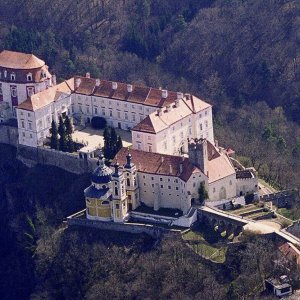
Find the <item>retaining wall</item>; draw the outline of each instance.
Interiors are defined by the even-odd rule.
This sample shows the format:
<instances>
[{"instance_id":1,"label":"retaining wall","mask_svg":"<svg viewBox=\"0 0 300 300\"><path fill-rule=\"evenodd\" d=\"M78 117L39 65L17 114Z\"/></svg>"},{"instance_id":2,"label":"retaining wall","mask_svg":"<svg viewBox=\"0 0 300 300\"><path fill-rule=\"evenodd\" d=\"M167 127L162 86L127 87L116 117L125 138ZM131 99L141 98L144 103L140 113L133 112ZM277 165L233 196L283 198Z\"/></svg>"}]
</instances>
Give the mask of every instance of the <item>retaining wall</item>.
<instances>
[{"instance_id":1,"label":"retaining wall","mask_svg":"<svg viewBox=\"0 0 300 300\"><path fill-rule=\"evenodd\" d=\"M3 124L0 124L0 143L8 144L16 147L18 143L18 128L16 127Z\"/></svg>"},{"instance_id":2,"label":"retaining wall","mask_svg":"<svg viewBox=\"0 0 300 300\"><path fill-rule=\"evenodd\" d=\"M72 154L54 150L42 147L35 148L22 145L18 145L17 154L17 158L25 164L30 167L39 164L50 165L58 167L72 173L79 174L91 172L96 168L97 162L96 158L81 159L77 154Z\"/></svg>"},{"instance_id":3,"label":"retaining wall","mask_svg":"<svg viewBox=\"0 0 300 300\"><path fill-rule=\"evenodd\" d=\"M118 223L110 222L94 221L86 219L80 218L67 218L67 222L69 226L75 226L73 225L88 227L92 227L97 228L101 230L110 230L114 231L125 232L134 234L138 234L145 233L151 236L156 239L160 238L163 233L168 232L168 230L164 228L159 227L150 225L142 224Z\"/></svg>"},{"instance_id":4,"label":"retaining wall","mask_svg":"<svg viewBox=\"0 0 300 300\"><path fill-rule=\"evenodd\" d=\"M300 238L300 221L297 221L295 222L291 225L286 228L285 227L285 231L286 231L291 234L298 238Z\"/></svg>"}]
</instances>

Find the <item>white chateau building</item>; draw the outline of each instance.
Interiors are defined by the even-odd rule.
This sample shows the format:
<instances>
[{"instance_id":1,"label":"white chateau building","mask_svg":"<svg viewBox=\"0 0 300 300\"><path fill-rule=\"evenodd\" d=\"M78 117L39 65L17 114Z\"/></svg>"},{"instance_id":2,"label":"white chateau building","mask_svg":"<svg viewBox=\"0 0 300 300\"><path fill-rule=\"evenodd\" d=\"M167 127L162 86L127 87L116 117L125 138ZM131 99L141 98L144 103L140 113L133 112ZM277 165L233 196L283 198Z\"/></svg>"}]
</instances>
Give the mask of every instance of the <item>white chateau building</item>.
<instances>
[{"instance_id":1,"label":"white chateau building","mask_svg":"<svg viewBox=\"0 0 300 300\"><path fill-rule=\"evenodd\" d=\"M34 94L44 90L52 85L52 77L48 71L48 67L45 62L33 55L3 50L0 54L0 121L4 121L6 119L16 115L15 111L16 107Z\"/></svg>"},{"instance_id":2,"label":"white chateau building","mask_svg":"<svg viewBox=\"0 0 300 300\"><path fill-rule=\"evenodd\" d=\"M87 211L87 215L89 219L110 220L122 222L131 214L144 214L139 209L145 207L157 212L163 209L172 209L184 219L183 223L189 223L193 215L191 211L193 201L198 198L198 189L203 181L209 195L209 200L216 200L232 198L238 195L257 191L257 178L254 171L246 170L242 173L235 170L231 160L223 149L215 145L212 118L212 106L193 95L159 89L90 78L89 72L85 77L76 76L57 85L55 75L51 76L45 63L33 55L7 51L2 51L0 57L0 117L16 116L18 122L19 144L31 147L40 147L48 135L52 120L58 121L58 117L67 115L81 119L88 124L95 115L105 118L110 126L131 131L133 145L130 150L122 149L115 157L112 170L105 166L102 158L92 178L92 185L85 190Z\"/></svg>"}]
</instances>

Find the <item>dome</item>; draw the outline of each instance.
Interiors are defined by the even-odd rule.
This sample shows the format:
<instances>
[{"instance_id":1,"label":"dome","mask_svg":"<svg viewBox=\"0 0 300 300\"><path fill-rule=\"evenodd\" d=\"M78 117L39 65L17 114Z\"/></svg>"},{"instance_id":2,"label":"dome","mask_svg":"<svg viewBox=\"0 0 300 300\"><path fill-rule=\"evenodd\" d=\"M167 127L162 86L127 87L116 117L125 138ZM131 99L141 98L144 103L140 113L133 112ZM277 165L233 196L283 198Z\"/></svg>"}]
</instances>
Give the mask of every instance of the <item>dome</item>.
<instances>
[{"instance_id":1,"label":"dome","mask_svg":"<svg viewBox=\"0 0 300 300\"><path fill-rule=\"evenodd\" d=\"M102 184L107 183L111 181L111 177L112 171L109 167L105 165L104 157L105 156L101 155L99 160L97 164L98 166L93 173L91 178L92 182L98 184Z\"/></svg>"}]
</instances>

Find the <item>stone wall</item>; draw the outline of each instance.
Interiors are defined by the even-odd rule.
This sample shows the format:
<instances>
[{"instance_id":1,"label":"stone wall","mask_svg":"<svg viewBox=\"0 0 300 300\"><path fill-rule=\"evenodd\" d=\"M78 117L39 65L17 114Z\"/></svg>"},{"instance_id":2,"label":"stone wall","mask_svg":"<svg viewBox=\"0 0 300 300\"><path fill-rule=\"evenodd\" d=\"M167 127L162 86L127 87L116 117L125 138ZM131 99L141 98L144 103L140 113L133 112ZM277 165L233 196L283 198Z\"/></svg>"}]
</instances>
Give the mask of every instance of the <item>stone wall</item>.
<instances>
[{"instance_id":1,"label":"stone wall","mask_svg":"<svg viewBox=\"0 0 300 300\"><path fill-rule=\"evenodd\" d=\"M300 238L300 221L295 221L294 223L285 229L287 232L297 237L298 238Z\"/></svg>"},{"instance_id":2,"label":"stone wall","mask_svg":"<svg viewBox=\"0 0 300 300\"><path fill-rule=\"evenodd\" d=\"M101 230L108 230L138 234L145 233L151 236L156 239L160 238L163 233L168 232L168 230L164 228L153 225L140 224L122 223L106 222L98 221L94 221L83 218L74 218L68 217L67 219L67 223L70 227L75 225L80 226L97 228Z\"/></svg>"},{"instance_id":3,"label":"stone wall","mask_svg":"<svg viewBox=\"0 0 300 300\"><path fill-rule=\"evenodd\" d=\"M82 159L76 154L72 154L41 147L35 148L22 145L19 145L17 151L17 158L25 164L30 167L39 164L50 165L58 167L72 173L79 174L91 172L96 168L97 160L96 158Z\"/></svg>"},{"instance_id":4,"label":"stone wall","mask_svg":"<svg viewBox=\"0 0 300 300\"><path fill-rule=\"evenodd\" d=\"M7 144L11 145L16 147L18 143L18 128L16 127L3 124L0 124L0 143Z\"/></svg>"}]
</instances>

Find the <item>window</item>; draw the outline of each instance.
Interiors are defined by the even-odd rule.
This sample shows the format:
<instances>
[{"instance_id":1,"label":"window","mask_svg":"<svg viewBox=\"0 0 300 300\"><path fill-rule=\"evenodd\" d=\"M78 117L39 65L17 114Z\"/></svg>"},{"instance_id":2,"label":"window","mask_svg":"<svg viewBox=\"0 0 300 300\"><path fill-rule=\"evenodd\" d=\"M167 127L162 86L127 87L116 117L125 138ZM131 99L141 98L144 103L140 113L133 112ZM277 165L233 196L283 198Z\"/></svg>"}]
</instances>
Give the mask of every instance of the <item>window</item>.
<instances>
[{"instance_id":1,"label":"window","mask_svg":"<svg viewBox=\"0 0 300 300\"><path fill-rule=\"evenodd\" d=\"M21 120L21 127L24 128L25 128L24 120Z\"/></svg>"},{"instance_id":2,"label":"window","mask_svg":"<svg viewBox=\"0 0 300 300\"><path fill-rule=\"evenodd\" d=\"M128 114L129 113L125 112L125 120L128 120Z\"/></svg>"},{"instance_id":3,"label":"window","mask_svg":"<svg viewBox=\"0 0 300 300\"><path fill-rule=\"evenodd\" d=\"M132 119L135 123L136 119L135 114L132 115Z\"/></svg>"},{"instance_id":4,"label":"window","mask_svg":"<svg viewBox=\"0 0 300 300\"><path fill-rule=\"evenodd\" d=\"M154 188L154 184L152 184L152 188Z\"/></svg>"},{"instance_id":5,"label":"window","mask_svg":"<svg viewBox=\"0 0 300 300\"><path fill-rule=\"evenodd\" d=\"M98 108L96 106L94 109L94 112L97 116L98 112Z\"/></svg>"},{"instance_id":6,"label":"window","mask_svg":"<svg viewBox=\"0 0 300 300\"><path fill-rule=\"evenodd\" d=\"M174 136L172 138L174 144L176 141L176 137Z\"/></svg>"},{"instance_id":7,"label":"window","mask_svg":"<svg viewBox=\"0 0 300 300\"><path fill-rule=\"evenodd\" d=\"M31 140L33 136L32 135L31 133L30 136Z\"/></svg>"},{"instance_id":8,"label":"window","mask_svg":"<svg viewBox=\"0 0 300 300\"><path fill-rule=\"evenodd\" d=\"M0 83L0 95L3 95L2 87L2 83Z\"/></svg>"},{"instance_id":9,"label":"window","mask_svg":"<svg viewBox=\"0 0 300 300\"><path fill-rule=\"evenodd\" d=\"M115 187L115 195L118 196L118 187Z\"/></svg>"},{"instance_id":10,"label":"window","mask_svg":"<svg viewBox=\"0 0 300 300\"><path fill-rule=\"evenodd\" d=\"M87 106L86 109L87 114L91 113L90 112L89 106Z\"/></svg>"},{"instance_id":11,"label":"window","mask_svg":"<svg viewBox=\"0 0 300 300\"><path fill-rule=\"evenodd\" d=\"M214 187L213 189L213 193L215 193L216 189Z\"/></svg>"},{"instance_id":12,"label":"window","mask_svg":"<svg viewBox=\"0 0 300 300\"><path fill-rule=\"evenodd\" d=\"M121 118L121 114L119 110L117 113L117 117L120 119Z\"/></svg>"},{"instance_id":13,"label":"window","mask_svg":"<svg viewBox=\"0 0 300 300\"><path fill-rule=\"evenodd\" d=\"M146 137L149 139L147 140L151 140L151 136Z\"/></svg>"},{"instance_id":14,"label":"window","mask_svg":"<svg viewBox=\"0 0 300 300\"><path fill-rule=\"evenodd\" d=\"M25 132L22 133L23 137L25 137Z\"/></svg>"},{"instance_id":15,"label":"window","mask_svg":"<svg viewBox=\"0 0 300 300\"><path fill-rule=\"evenodd\" d=\"M27 87L27 96L30 97L34 94L34 87Z\"/></svg>"},{"instance_id":16,"label":"window","mask_svg":"<svg viewBox=\"0 0 300 300\"><path fill-rule=\"evenodd\" d=\"M133 104L132 106L133 110L135 107Z\"/></svg>"},{"instance_id":17,"label":"window","mask_svg":"<svg viewBox=\"0 0 300 300\"><path fill-rule=\"evenodd\" d=\"M171 186L168 186L168 189L171 189Z\"/></svg>"},{"instance_id":18,"label":"window","mask_svg":"<svg viewBox=\"0 0 300 300\"><path fill-rule=\"evenodd\" d=\"M117 204L115 205L116 209L119 209L119 204Z\"/></svg>"},{"instance_id":19,"label":"window","mask_svg":"<svg viewBox=\"0 0 300 300\"><path fill-rule=\"evenodd\" d=\"M128 177L126 181L127 186L130 186L130 179Z\"/></svg>"},{"instance_id":20,"label":"window","mask_svg":"<svg viewBox=\"0 0 300 300\"><path fill-rule=\"evenodd\" d=\"M11 96L13 97L17 97L17 87L15 86L11 86Z\"/></svg>"},{"instance_id":21,"label":"window","mask_svg":"<svg viewBox=\"0 0 300 300\"><path fill-rule=\"evenodd\" d=\"M32 81L32 74L30 73L28 74L27 75L27 81Z\"/></svg>"},{"instance_id":22,"label":"window","mask_svg":"<svg viewBox=\"0 0 300 300\"><path fill-rule=\"evenodd\" d=\"M229 185L232 185L232 181L230 179Z\"/></svg>"},{"instance_id":23,"label":"window","mask_svg":"<svg viewBox=\"0 0 300 300\"><path fill-rule=\"evenodd\" d=\"M4 74L5 79L7 76L7 71L5 69Z\"/></svg>"},{"instance_id":24,"label":"window","mask_svg":"<svg viewBox=\"0 0 300 300\"><path fill-rule=\"evenodd\" d=\"M208 112L206 110L205 112L205 116L207 116Z\"/></svg>"},{"instance_id":25,"label":"window","mask_svg":"<svg viewBox=\"0 0 300 300\"><path fill-rule=\"evenodd\" d=\"M140 138L140 134L137 134L137 138Z\"/></svg>"},{"instance_id":26,"label":"window","mask_svg":"<svg viewBox=\"0 0 300 300\"><path fill-rule=\"evenodd\" d=\"M31 114L29 112L28 115L29 119L31 116Z\"/></svg>"},{"instance_id":27,"label":"window","mask_svg":"<svg viewBox=\"0 0 300 300\"><path fill-rule=\"evenodd\" d=\"M141 144L139 143L136 145L138 146L138 150L141 150Z\"/></svg>"},{"instance_id":28,"label":"window","mask_svg":"<svg viewBox=\"0 0 300 300\"><path fill-rule=\"evenodd\" d=\"M160 178L160 182L161 181L164 179Z\"/></svg>"},{"instance_id":29,"label":"window","mask_svg":"<svg viewBox=\"0 0 300 300\"><path fill-rule=\"evenodd\" d=\"M149 145L149 152L152 152L152 145Z\"/></svg>"},{"instance_id":30,"label":"window","mask_svg":"<svg viewBox=\"0 0 300 300\"><path fill-rule=\"evenodd\" d=\"M15 81L16 77L15 73L12 73L10 77L11 79L11 81Z\"/></svg>"},{"instance_id":31,"label":"window","mask_svg":"<svg viewBox=\"0 0 300 300\"><path fill-rule=\"evenodd\" d=\"M109 116L112 117L112 110L109 110Z\"/></svg>"},{"instance_id":32,"label":"window","mask_svg":"<svg viewBox=\"0 0 300 300\"><path fill-rule=\"evenodd\" d=\"M208 121L206 119L205 124L206 129L208 126Z\"/></svg>"},{"instance_id":33,"label":"window","mask_svg":"<svg viewBox=\"0 0 300 300\"><path fill-rule=\"evenodd\" d=\"M102 115L105 116L105 110L106 109L102 108Z\"/></svg>"},{"instance_id":34,"label":"window","mask_svg":"<svg viewBox=\"0 0 300 300\"><path fill-rule=\"evenodd\" d=\"M163 188L163 185L159 186L162 188Z\"/></svg>"},{"instance_id":35,"label":"window","mask_svg":"<svg viewBox=\"0 0 300 300\"><path fill-rule=\"evenodd\" d=\"M151 180L154 180L154 177L151 177Z\"/></svg>"},{"instance_id":36,"label":"window","mask_svg":"<svg viewBox=\"0 0 300 300\"><path fill-rule=\"evenodd\" d=\"M27 124L29 125L29 129L32 130L32 123L30 122Z\"/></svg>"},{"instance_id":37,"label":"window","mask_svg":"<svg viewBox=\"0 0 300 300\"><path fill-rule=\"evenodd\" d=\"M178 187L176 187L176 190L178 190Z\"/></svg>"},{"instance_id":38,"label":"window","mask_svg":"<svg viewBox=\"0 0 300 300\"><path fill-rule=\"evenodd\" d=\"M167 150L167 142L164 142L164 149Z\"/></svg>"},{"instance_id":39,"label":"window","mask_svg":"<svg viewBox=\"0 0 300 300\"><path fill-rule=\"evenodd\" d=\"M203 130L202 123L200 123L200 130Z\"/></svg>"}]
</instances>

